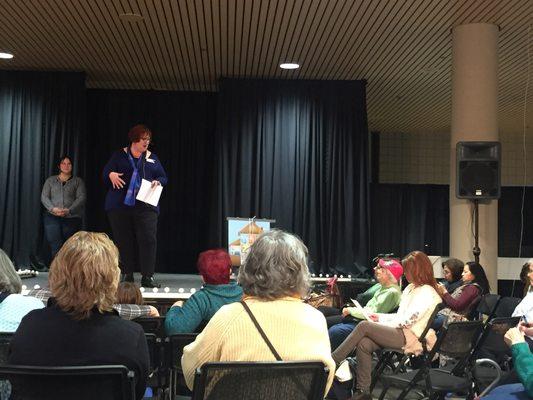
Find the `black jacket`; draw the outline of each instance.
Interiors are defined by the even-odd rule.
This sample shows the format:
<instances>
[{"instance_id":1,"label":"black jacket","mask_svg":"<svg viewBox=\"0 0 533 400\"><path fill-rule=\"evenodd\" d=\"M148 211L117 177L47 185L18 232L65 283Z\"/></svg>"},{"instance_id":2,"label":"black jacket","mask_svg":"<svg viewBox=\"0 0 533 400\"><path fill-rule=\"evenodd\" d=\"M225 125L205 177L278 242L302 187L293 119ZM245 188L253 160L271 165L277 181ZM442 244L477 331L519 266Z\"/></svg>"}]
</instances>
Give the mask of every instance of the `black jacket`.
<instances>
[{"instance_id":1,"label":"black jacket","mask_svg":"<svg viewBox=\"0 0 533 400\"><path fill-rule=\"evenodd\" d=\"M149 357L147 345L143 329L139 324L121 319L115 312L102 314L95 310L89 319L78 321L73 319L56 305L46 308L32 311L23 318L11 342L10 349L9 363L22 365L45 366L106 365L117 364L124 365L135 372L136 382L136 398L142 399L145 391L149 367Z\"/></svg>"}]
</instances>

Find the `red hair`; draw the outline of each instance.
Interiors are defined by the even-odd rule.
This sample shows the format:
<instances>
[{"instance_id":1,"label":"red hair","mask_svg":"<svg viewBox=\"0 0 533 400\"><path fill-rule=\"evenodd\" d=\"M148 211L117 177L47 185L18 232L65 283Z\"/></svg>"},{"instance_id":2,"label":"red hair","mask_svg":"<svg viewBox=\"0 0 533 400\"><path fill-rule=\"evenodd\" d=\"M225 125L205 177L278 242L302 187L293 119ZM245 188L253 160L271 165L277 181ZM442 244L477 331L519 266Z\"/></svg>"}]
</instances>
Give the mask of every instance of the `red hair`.
<instances>
[{"instance_id":1,"label":"red hair","mask_svg":"<svg viewBox=\"0 0 533 400\"><path fill-rule=\"evenodd\" d=\"M401 262L407 277L409 274L412 283L416 286L429 285L436 289L437 287L437 283L434 276L432 263L431 262L426 254L420 251L413 251L406 256Z\"/></svg>"},{"instance_id":2,"label":"red hair","mask_svg":"<svg viewBox=\"0 0 533 400\"><path fill-rule=\"evenodd\" d=\"M229 255L224 249L215 249L209 250L200 253L197 263L197 267L206 284L212 284L216 285L221 284L227 284L229 283L231 267L231 260Z\"/></svg>"},{"instance_id":3,"label":"red hair","mask_svg":"<svg viewBox=\"0 0 533 400\"><path fill-rule=\"evenodd\" d=\"M148 135L151 140L152 134L151 130L147 127L148 126L141 124L139 124L132 127L127 135L131 143L138 142L145 136Z\"/></svg>"}]
</instances>

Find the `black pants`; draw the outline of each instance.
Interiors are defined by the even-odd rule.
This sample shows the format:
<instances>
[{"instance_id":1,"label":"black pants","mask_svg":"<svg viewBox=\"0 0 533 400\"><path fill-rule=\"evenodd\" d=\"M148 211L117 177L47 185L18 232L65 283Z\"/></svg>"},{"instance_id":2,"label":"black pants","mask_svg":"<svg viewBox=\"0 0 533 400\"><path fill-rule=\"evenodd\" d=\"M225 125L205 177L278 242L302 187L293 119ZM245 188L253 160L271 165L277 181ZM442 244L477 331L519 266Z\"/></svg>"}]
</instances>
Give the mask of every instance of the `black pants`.
<instances>
[{"instance_id":1,"label":"black pants","mask_svg":"<svg viewBox=\"0 0 533 400\"><path fill-rule=\"evenodd\" d=\"M138 204L130 209L124 209L112 210L107 213L113 233L113 239L119 250L120 254L121 271L126 274L131 274L135 271L140 270L143 276L150 277L153 275L155 268L157 244L157 227L158 215L156 211L146 206Z\"/></svg>"}]
</instances>

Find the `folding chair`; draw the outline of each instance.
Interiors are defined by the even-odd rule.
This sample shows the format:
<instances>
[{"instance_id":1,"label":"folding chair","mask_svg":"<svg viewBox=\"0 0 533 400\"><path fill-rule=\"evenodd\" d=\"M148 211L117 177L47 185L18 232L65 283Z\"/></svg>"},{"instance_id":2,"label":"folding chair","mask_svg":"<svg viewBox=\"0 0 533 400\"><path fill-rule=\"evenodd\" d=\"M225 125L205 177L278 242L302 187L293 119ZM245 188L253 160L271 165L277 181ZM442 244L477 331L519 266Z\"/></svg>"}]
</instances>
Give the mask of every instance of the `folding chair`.
<instances>
[{"instance_id":1,"label":"folding chair","mask_svg":"<svg viewBox=\"0 0 533 400\"><path fill-rule=\"evenodd\" d=\"M181 365L181 358L183 354L183 348L194 341L199 333L185 333L183 334L178 334L165 338L165 342L166 348L163 368L168 371L170 398L173 400L178 392L184 392L190 394L190 391L185 387Z\"/></svg>"},{"instance_id":2,"label":"folding chair","mask_svg":"<svg viewBox=\"0 0 533 400\"><path fill-rule=\"evenodd\" d=\"M302 400L322 400L324 397L328 371L322 362L310 362L281 361L277 362L242 362L208 363L199 368L195 377L192 400L226 400L243 399L266 400L279 399Z\"/></svg>"},{"instance_id":3,"label":"folding chair","mask_svg":"<svg viewBox=\"0 0 533 400\"><path fill-rule=\"evenodd\" d=\"M424 355L421 369L393 375L382 375L384 387L379 400L383 399L390 386L403 388L397 400L403 400L408 392L416 387L423 390L431 400L449 392L467 392L471 399L473 392L472 374L469 368L459 368L460 363L452 371L435 368L431 368L431 362L437 353L450 357L463 359L469 357L472 350L482 328L482 321L463 321L459 322L453 322L441 328L437 342L431 351Z\"/></svg>"},{"instance_id":4,"label":"folding chair","mask_svg":"<svg viewBox=\"0 0 533 400\"><path fill-rule=\"evenodd\" d=\"M12 386L11 400L65 400L69 399L86 400L128 400L135 399L135 387L134 372L121 365L84 366L51 367L43 366L2 365L0 369L0 379L9 380Z\"/></svg>"}]
</instances>

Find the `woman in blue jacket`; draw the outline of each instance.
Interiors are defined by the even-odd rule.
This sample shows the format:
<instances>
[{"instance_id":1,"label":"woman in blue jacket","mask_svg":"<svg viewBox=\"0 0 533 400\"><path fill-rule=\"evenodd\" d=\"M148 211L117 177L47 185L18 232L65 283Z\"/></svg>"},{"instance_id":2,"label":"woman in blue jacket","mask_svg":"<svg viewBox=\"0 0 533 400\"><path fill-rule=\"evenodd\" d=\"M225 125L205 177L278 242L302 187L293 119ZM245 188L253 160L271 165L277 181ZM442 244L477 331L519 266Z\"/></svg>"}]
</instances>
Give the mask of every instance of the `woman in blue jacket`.
<instances>
[{"instance_id":1,"label":"woman in blue jacket","mask_svg":"<svg viewBox=\"0 0 533 400\"><path fill-rule=\"evenodd\" d=\"M121 270L125 274L124 281L134 282L133 274L136 269L140 269L142 276L141 285L145 287L161 287L153 278L155 266L157 243L157 225L159 208L135 199L143 179L151 182L152 187L167 184L167 177L164 169L156 155L147 149L153 136L151 130L144 125L135 125L129 132L130 145L114 152L104 168L103 178L108 190L105 201L105 208L113 233L113 239L120 252Z\"/></svg>"}]
</instances>

